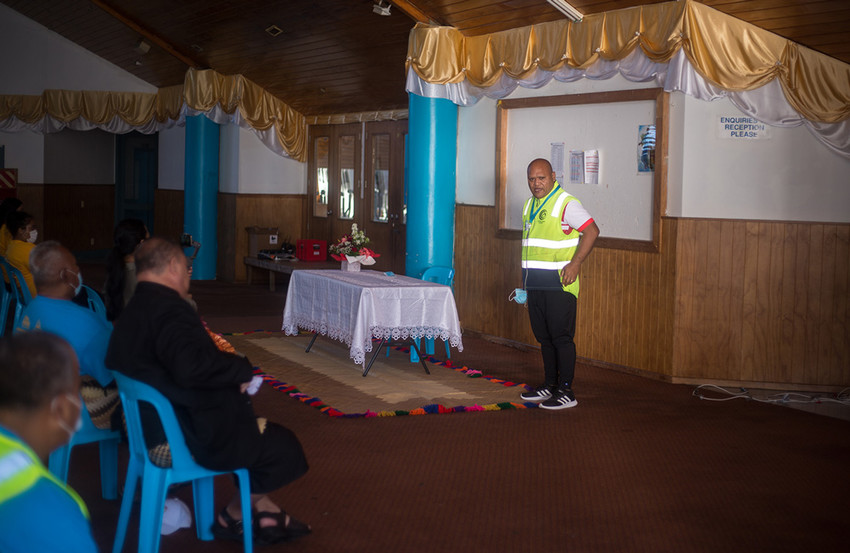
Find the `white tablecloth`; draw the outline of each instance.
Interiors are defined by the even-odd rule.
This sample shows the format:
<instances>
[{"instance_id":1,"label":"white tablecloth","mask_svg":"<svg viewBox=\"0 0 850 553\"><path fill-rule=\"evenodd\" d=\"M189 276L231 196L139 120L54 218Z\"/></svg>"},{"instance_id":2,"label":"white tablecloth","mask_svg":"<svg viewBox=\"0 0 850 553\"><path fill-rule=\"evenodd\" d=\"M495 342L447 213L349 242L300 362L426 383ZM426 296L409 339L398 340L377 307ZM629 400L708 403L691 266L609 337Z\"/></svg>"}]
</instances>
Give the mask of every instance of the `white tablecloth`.
<instances>
[{"instance_id":1,"label":"white tablecloth","mask_svg":"<svg viewBox=\"0 0 850 553\"><path fill-rule=\"evenodd\" d=\"M289 335L297 334L299 328L325 335L343 342L350 347L350 357L358 364L365 365L365 354L372 350L372 337L388 339L424 338L441 338L462 352L461 332L455 301L450 287L399 275L388 276L378 271L345 272L336 270L299 270L293 272L289 284L284 312L282 329Z\"/></svg>"}]
</instances>

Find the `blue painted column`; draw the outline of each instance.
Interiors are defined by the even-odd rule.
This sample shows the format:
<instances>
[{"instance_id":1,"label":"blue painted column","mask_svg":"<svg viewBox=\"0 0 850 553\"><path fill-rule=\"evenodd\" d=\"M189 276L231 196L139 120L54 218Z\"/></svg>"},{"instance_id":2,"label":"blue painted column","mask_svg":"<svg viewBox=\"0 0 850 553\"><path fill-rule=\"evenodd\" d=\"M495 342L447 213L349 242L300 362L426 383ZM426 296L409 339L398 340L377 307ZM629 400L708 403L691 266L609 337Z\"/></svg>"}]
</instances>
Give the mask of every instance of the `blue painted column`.
<instances>
[{"instance_id":1,"label":"blue painted column","mask_svg":"<svg viewBox=\"0 0 850 553\"><path fill-rule=\"evenodd\" d=\"M426 268L432 266L442 266L453 267L457 136L457 106L448 100L427 98L409 94L409 178L405 272L409 276L420 277Z\"/></svg>"},{"instance_id":2,"label":"blue painted column","mask_svg":"<svg viewBox=\"0 0 850 553\"><path fill-rule=\"evenodd\" d=\"M214 280L216 276L217 248L217 197L219 185L219 126L203 115L186 117L185 163L184 180L184 232L192 235L193 240L199 242L201 246L193 266L192 280ZM193 248L186 248L187 255L191 255Z\"/></svg>"}]
</instances>

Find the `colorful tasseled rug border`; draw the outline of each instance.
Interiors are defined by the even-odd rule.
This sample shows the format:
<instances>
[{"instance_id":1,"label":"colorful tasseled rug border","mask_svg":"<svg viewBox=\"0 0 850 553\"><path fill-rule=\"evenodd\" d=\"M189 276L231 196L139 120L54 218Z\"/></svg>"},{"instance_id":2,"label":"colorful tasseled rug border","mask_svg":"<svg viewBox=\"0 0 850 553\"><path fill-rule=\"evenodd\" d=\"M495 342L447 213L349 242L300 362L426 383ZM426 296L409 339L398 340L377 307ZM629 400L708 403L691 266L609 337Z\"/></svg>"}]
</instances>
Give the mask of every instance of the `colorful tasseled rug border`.
<instances>
[{"instance_id":1,"label":"colorful tasseled rug border","mask_svg":"<svg viewBox=\"0 0 850 553\"><path fill-rule=\"evenodd\" d=\"M283 382L273 376L263 372L259 367L254 367L255 374L261 375L269 386L315 408L331 417L346 418L361 418L405 416L470 412L510 410L537 408L537 404L533 402L505 402L483 405L461 406L447 407L440 404L430 404L411 410L368 411L361 413L345 413L323 402L320 398L303 393L294 385ZM425 360L430 364L445 367L465 375L470 378L483 378L497 385L508 387L523 387L527 389L531 389L528 385L500 379L486 375L478 370L471 369L465 366L457 366L449 360L442 360L432 356L425 356ZM233 335L242 336L259 333L264 334L275 334L275 332L258 330L241 333L227 333L217 335L220 337ZM409 347L403 346L388 346L399 352L409 353Z\"/></svg>"}]
</instances>

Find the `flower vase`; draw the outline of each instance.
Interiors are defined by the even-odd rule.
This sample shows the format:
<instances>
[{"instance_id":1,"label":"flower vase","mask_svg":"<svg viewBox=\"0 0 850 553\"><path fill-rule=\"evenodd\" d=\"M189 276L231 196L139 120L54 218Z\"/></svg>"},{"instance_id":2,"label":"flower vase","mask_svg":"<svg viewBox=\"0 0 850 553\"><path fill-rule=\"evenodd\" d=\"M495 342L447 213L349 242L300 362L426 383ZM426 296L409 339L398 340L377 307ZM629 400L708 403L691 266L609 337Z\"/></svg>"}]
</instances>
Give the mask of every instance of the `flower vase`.
<instances>
[{"instance_id":1,"label":"flower vase","mask_svg":"<svg viewBox=\"0 0 850 553\"><path fill-rule=\"evenodd\" d=\"M359 272L361 267L360 268L361 263L359 261L349 262L344 258L341 262L341 270L344 272Z\"/></svg>"}]
</instances>

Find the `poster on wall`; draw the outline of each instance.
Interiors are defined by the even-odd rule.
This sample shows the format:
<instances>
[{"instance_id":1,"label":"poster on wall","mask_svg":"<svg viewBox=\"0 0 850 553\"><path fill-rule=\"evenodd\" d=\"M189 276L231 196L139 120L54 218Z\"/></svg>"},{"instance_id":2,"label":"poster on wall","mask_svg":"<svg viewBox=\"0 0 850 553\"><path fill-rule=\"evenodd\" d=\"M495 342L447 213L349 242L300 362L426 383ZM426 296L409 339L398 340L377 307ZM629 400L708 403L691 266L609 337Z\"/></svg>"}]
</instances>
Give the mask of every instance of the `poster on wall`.
<instances>
[{"instance_id":1,"label":"poster on wall","mask_svg":"<svg viewBox=\"0 0 850 553\"><path fill-rule=\"evenodd\" d=\"M584 151L584 162L585 184L599 184L599 174L600 164L599 151L596 149L593 149Z\"/></svg>"},{"instance_id":2,"label":"poster on wall","mask_svg":"<svg viewBox=\"0 0 850 553\"><path fill-rule=\"evenodd\" d=\"M637 154L637 159L638 173L649 173L654 171L655 167L655 162L656 134L655 125L639 125L638 136L639 136Z\"/></svg>"},{"instance_id":3,"label":"poster on wall","mask_svg":"<svg viewBox=\"0 0 850 553\"><path fill-rule=\"evenodd\" d=\"M570 150L570 178L569 180L570 184L580 184L584 183L585 177L584 170L585 166L584 159L584 150Z\"/></svg>"},{"instance_id":4,"label":"poster on wall","mask_svg":"<svg viewBox=\"0 0 850 553\"><path fill-rule=\"evenodd\" d=\"M550 161L553 171L556 175L556 180L559 182L563 182L564 176L564 154L565 144L562 142L552 142L550 145Z\"/></svg>"}]
</instances>

